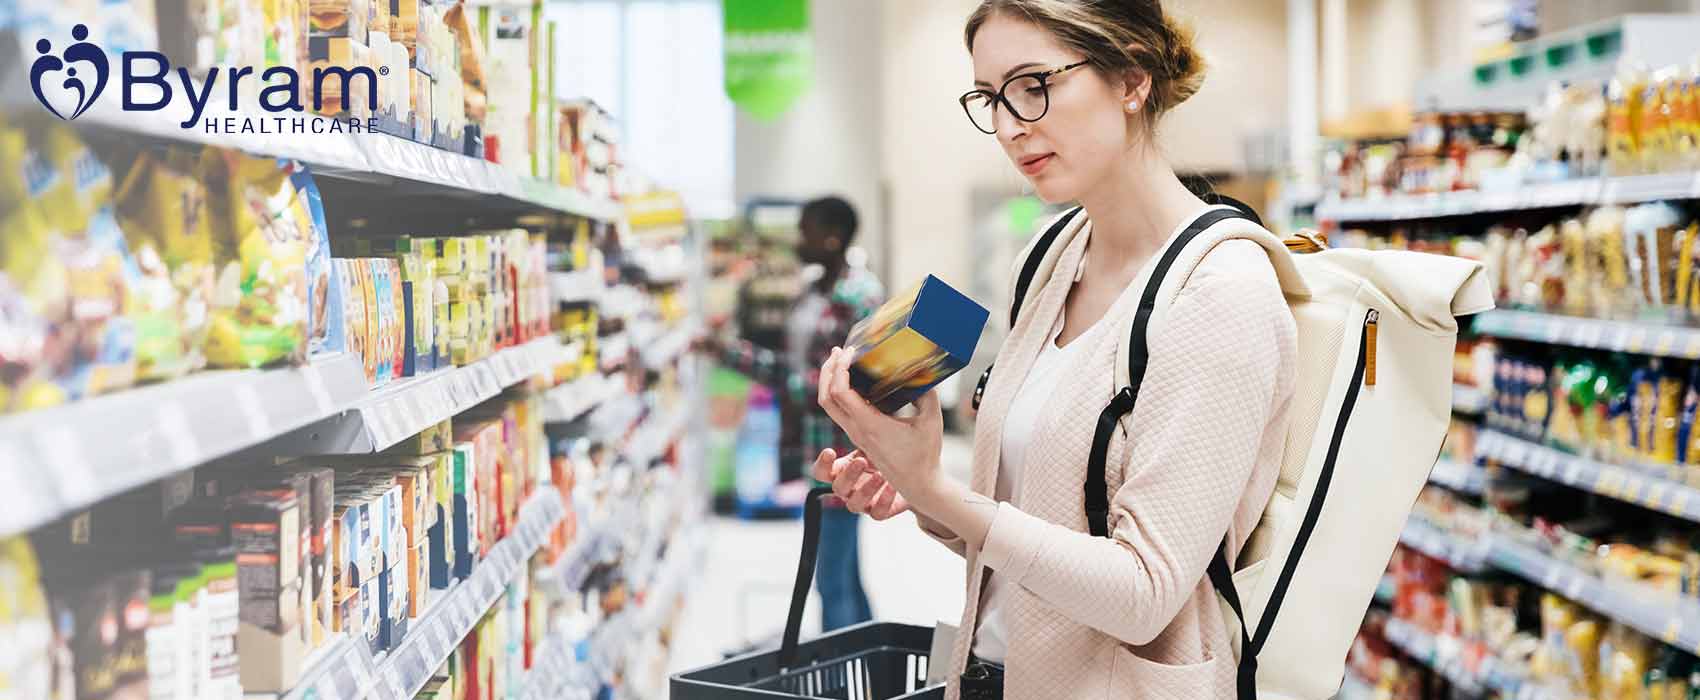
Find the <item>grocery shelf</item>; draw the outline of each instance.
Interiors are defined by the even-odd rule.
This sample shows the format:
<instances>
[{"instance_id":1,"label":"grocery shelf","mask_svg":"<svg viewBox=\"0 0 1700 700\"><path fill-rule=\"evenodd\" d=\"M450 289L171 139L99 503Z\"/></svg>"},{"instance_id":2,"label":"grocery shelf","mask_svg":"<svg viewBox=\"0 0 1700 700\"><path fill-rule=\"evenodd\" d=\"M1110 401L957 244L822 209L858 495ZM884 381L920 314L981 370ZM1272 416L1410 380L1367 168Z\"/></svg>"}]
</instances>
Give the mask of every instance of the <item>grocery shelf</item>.
<instances>
[{"instance_id":1,"label":"grocery shelf","mask_svg":"<svg viewBox=\"0 0 1700 700\"><path fill-rule=\"evenodd\" d=\"M631 341L627 332L621 332L606 337L600 338L598 344L600 366L607 370L619 366L626 361L631 349Z\"/></svg>"},{"instance_id":2,"label":"grocery shelf","mask_svg":"<svg viewBox=\"0 0 1700 700\"><path fill-rule=\"evenodd\" d=\"M622 391L622 383L620 379L596 373L592 373L553 388L544 394L544 422L549 423L561 423L573 421Z\"/></svg>"},{"instance_id":3,"label":"grocery shelf","mask_svg":"<svg viewBox=\"0 0 1700 700\"><path fill-rule=\"evenodd\" d=\"M583 269L570 272L549 272L549 281L552 299L558 304L565 303L580 303L595 302L601 295L605 286L599 270Z\"/></svg>"},{"instance_id":4,"label":"grocery shelf","mask_svg":"<svg viewBox=\"0 0 1700 700\"><path fill-rule=\"evenodd\" d=\"M445 369L391 383L366 396L325 425L315 426L280 439L278 448L297 455L362 454L382 451L429 427L499 395L505 389L531 377L551 373L564 351L556 337L548 335L514 347L503 349L482 360L464 366Z\"/></svg>"},{"instance_id":5,"label":"grocery shelf","mask_svg":"<svg viewBox=\"0 0 1700 700\"><path fill-rule=\"evenodd\" d=\"M376 184L407 183L426 188L413 194L440 194L472 198L496 196L505 205L517 204L592 219L614 222L623 217L622 207L614 200L596 198L574 189L524 176L503 165L383 133L303 133L273 127L280 118L288 123L296 119L327 124L332 119L308 113L273 114L260 109L257 104L232 110L224 100L209 100L199 122L183 128L182 123L192 119L189 100L172 100L158 111L124 111L118 99L97 100L75 121L78 127L135 136L236 149L257 155L300 160L313 166L314 173L351 181ZM20 90L0 98L5 104L33 105L33 97ZM244 123L268 128L242 129ZM236 124L234 129L223 128L226 123ZM208 123L218 128L209 132Z\"/></svg>"},{"instance_id":6,"label":"grocery shelf","mask_svg":"<svg viewBox=\"0 0 1700 700\"><path fill-rule=\"evenodd\" d=\"M1480 538L1474 541L1465 541L1432 525L1419 516L1411 515L1400 535L1400 542L1429 556L1444 562L1458 572L1469 574L1480 573L1486 570L1490 543L1488 538Z\"/></svg>"},{"instance_id":7,"label":"grocery shelf","mask_svg":"<svg viewBox=\"0 0 1700 700\"><path fill-rule=\"evenodd\" d=\"M1649 321L1621 321L1583 318L1529 311L1493 310L1476 315L1474 330L1479 334L1524 341L1683 359L1700 359L1700 327L1682 326Z\"/></svg>"},{"instance_id":8,"label":"grocery shelf","mask_svg":"<svg viewBox=\"0 0 1700 700\"><path fill-rule=\"evenodd\" d=\"M1316 206L1316 216L1320 220L1347 222L1400 221L1557 207L1616 204L1700 197L1700 173L1682 172L1678 173L1589 178L1546 183L1535 183L1504 191L1464 191L1418 195L1394 195L1378 198L1352 199L1327 198Z\"/></svg>"},{"instance_id":9,"label":"grocery shelf","mask_svg":"<svg viewBox=\"0 0 1700 700\"><path fill-rule=\"evenodd\" d=\"M1490 537L1491 547L1490 559L1494 566L1555 592L1656 639L1688 651L1700 650L1700 600L1657 591L1644 585L1627 581L1603 579L1574 566L1557 560L1532 547L1515 542L1507 536Z\"/></svg>"},{"instance_id":10,"label":"grocery shelf","mask_svg":"<svg viewBox=\"0 0 1700 700\"><path fill-rule=\"evenodd\" d=\"M1413 659L1431 668L1467 694L1475 696L1483 695L1486 686L1483 680L1466 668L1461 645L1455 640L1440 638L1397 618L1389 618L1384 627L1385 636L1389 643L1398 648Z\"/></svg>"},{"instance_id":11,"label":"grocery shelf","mask_svg":"<svg viewBox=\"0 0 1700 700\"><path fill-rule=\"evenodd\" d=\"M1483 493L1486 481L1486 471L1477 464L1457 461L1441 457L1436 463L1429 474L1428 482L1468 495L1479 496Z\"/></svg>"},{"instance_id":12,"label":"grocery shelf","mask_svg":"<svg viewBox=\"0 0 1700 700\"><path fill-rule=\"evenodd\" d=\"M1574 455L1491 429L1484 429L1478 435L1476 449L1478 455L1526 473L1695 522L1700 522L1700 491L1652 466L1634 467L1612 464Z\"/></svg>"},{"instance_id":13,"label":"grocery shelf","mask_svg":"<svg viewBox=\"0 0 1700 700\"><path fill-rule=\"evenodd\" d=\"M363 640L342 639L313 666L284 700L320 700L330 698L413 697L503 594L510 582L524 570L528 560L547 539L551 528L562 519L566 511L556 491L544 487L523 506L519 523L511 534L496 544L475 569L473 576L437 595L426 611L413 619L406 638L397 648L374 659Z\"/></svg>"},{"instance_id":14,"label":"grocery shelf","mask_svg":"<svg viewBox=\"0 0 1700 700\"><path fill-rule=\"evenodd\" d=\"M362 400L368 391L360 358L345 353L304 366L275 369L201 372L180 379L73 402L63 406L0 417L0 534L24 531L107 497L249 447L332 416Z\"/></svg>"},{"instance_id":15,"label":"grocery shelf","mask_svg":"<svg viewBox=\"0 0 1700 700\"><path fill-rule=\"evenodd\" d=\"M641 342L639 351L647 368L662 368L670 365L690 348L691 344L697 335L696 324L689 322L681 322L671 330L651 341Z\"/></svg>"},{"instance_id":16,"label":"grocery shelf","mask_svg":"<svg viewBox=\"0 0 1700 700\"><path fill-rule=\"evenodd\" d=\"M628 461L640 468L646 468L656 460L661 458L668 448L681 436L688 424L689 414L684 410L674 410L663 413L652 413L630 440L624 454Z\"/></svg>"},{"instance_id":17,"label":"grocery shelf","mask_svg":"<svg viewBox=\"0 0 1700 700\"><path fill-rule=\"evenodd\" d=\"M1487 392L1477 387L1459 384L1454 384L1452 395L1452 411L1460 413L1478 415L1484 412L1489 403L1489 397Z\"/></svg>"},{"instance_id":18,"label":"grocery shelf","mask_svg":"<svg viewBox=\"0 0 1700 700\"><path fill-rule=\"evenodd\" d=\"M1474 670L1469 668L1463 643L1454 638L1432 634L1402 619L1389 617L1383 629L1388 642L1419 662L1431 668L1467 694L1480 696L1490 690L1507 697L1517 697L1526 700L1545 699L1545 694L1533 686L1526 688L1522 677L1503 668L1499 658L1489 655L1482 657Z\"/></svg>"}]
</instances>

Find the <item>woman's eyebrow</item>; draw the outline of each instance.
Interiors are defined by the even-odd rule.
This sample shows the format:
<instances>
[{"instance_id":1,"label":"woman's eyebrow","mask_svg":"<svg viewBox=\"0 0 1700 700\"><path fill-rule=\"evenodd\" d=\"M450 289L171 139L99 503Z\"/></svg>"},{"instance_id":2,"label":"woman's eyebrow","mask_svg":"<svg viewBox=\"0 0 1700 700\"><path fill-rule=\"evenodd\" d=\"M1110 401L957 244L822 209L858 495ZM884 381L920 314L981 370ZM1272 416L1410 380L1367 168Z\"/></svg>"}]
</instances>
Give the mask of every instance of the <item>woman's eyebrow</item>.
<instances>
[{"instance_id":1,"label":"woman's eyebrow","mask_svg":"<svg viewBox=\"0 0 1700 700\"><path fill-rule=\"evenodd\" d=\"M1035 62L1026 62L1012 67L1003 74L1002 79L1007 80L1018 71L1042 65L1041 63ZM976 80L974 84L978 86L982 86L991 87L990 83L982 80Z\"/></svg>"}]
</instances>

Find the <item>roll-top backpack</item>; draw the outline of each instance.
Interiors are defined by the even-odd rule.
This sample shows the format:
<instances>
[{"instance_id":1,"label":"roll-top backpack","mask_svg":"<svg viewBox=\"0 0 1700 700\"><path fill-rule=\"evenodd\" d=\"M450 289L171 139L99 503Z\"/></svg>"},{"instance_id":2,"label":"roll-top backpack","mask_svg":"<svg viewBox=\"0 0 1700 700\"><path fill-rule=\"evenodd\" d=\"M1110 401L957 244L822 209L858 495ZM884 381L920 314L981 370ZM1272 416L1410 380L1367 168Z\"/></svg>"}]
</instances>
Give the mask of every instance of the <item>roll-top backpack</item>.
<instances>
[{"instance_id":1,"label":"roll-top backpack","mask_svg":"<svg viewBox=\"0 0 1700 700\"><path fill-rule=\"evenodd\" d=\"M1210 209L1165 244L1145 280L1132 328L1118 351L1116 386L1122 387L1100 413L1081 499L1091 534L1108 537L1109 492L1105 479L1105 458L1112 436L1136 403L1147 363L1147 335L1161 332L1166 311L1205 254L1220 241L1246 238L1266 250L1297 327L1297 376L1278 482L1260 520L1232 563L1225 540L1206 573L1223 604L1238 658L1238 700L1270 699L1319 700L1335 695L1343 676L1345 659L1412 506L1438 456L1450 418L1453 355L1460 317L1493 308L1492 294L1477 262L1446 256L1399 251L1327 249L1325 241L1310 233L1285 242L1263 228L1249 208L1221 197L1231 204ZM1028 249L1016 278L1010 316L1012 328L1033 280L1046 280L1069 240L1079 231L1077 208L1059 217ZM994 370L987 369L973 398L976 407Z\"/></svg>"}]
</instances>

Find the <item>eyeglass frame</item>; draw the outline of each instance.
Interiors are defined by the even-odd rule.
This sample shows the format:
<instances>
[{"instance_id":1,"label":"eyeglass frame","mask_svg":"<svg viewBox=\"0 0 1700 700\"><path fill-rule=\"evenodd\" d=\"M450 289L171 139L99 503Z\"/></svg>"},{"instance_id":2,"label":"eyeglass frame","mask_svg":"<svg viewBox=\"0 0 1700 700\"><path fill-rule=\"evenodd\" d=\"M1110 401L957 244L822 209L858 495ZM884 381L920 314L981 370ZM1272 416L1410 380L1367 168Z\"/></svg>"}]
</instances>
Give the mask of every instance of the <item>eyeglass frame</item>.
<instances>
[{"instance_id":1,"label":"eyeglass frame","mask_svg":"<svg viewBox=\"0 0 1700 700\"><path fill-rule=\"evenodd\" d=\"M996 93L983 89L970 90L959 97L959 103L972 124L980 131L988 135L996 135L996 128L989 131L979 125L967 104L967 99L975 95L983 95L991 100L994 120L996 107L1000 102L1012 116L1019 121L1030 123L1037 122L1048 114L1050 104L1049 99L1049 79L1090 63L1089 59L1071 64L1040 71L1019 74L1006 79ZM1030 119L1021 116L1004 94L1009 84L1025 78L1036 78L1044 92L1045 107L1037 117Z\"/></svg>"}]
</instances>

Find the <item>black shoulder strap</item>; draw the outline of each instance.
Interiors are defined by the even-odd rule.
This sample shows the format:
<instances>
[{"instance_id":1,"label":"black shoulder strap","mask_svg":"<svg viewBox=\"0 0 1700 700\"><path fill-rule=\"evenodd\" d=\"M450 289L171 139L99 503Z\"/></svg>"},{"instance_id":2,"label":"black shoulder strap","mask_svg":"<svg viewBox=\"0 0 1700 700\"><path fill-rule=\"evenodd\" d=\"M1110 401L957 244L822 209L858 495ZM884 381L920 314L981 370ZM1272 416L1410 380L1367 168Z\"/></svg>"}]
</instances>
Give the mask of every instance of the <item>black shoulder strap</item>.
<instances>
[{"instance_id":1,"label":"black shoulder strap","mask_svg":"<svg viewBox=\"0 0 1700 700\"><path fill-rule=\"evenodd\" d=\"M1128 359L1129 384L1121 389L1101 413L1092 443L1083 494L1089 529L1096 536L1107 536L1108 498L1105 478L1107 450L1120 418L1130 412L1135 404L1148 362L1146 335L1160 288L1169 270L1175 261L1194 238L1217 223L1229 219L1246 219L1243 214L1233 209L1213 209L1196 218L1164 251L1157 263L1142 294L1131 329Z\"/></svg>"},{"instance_id":2,"label":"black shoulder strap","mask_svg":"<svg viewBox=\"0 0 1700 700\"><path fill-rule=\"evenodd\" d=\"M1009 314L1009 325L1012 329L1016 322L1018 313L1033 279L1048 250L1052 246L1059 235L1083 208L1078 206L1064 214L1055 221L1038 240L1025 260L1017 278ZM993 368L989 365L978 381L972 400L973 409L978 410Z\"/></svg>"},{"instance_id":3,"label":"black shoulder strap","mask_svg":"<svg viewBox=\"0 0 1700 700\"><path fill-rule=\"evenodd\" d=\"M1077 214L1083 209L1078 206L1058 218L1039 239L1027 257L1017 278L1009 314L1009 324L1012 329L1015 324L1019 310L1032 281L1049 248Z\"/></svg>"},{"instance_id":4,"label":"black shoulder strap","mask_svg":"<svg viewBox=\"0 0 1700 700\"><path fill-rule=\"evenodd\" d=\"M1195 220L1165 249L1143 291L1130 333L1128 385L1120 390L1100 414L1094 435L1083 490L1084 507L1090 532L1095 536L1108 536L1108 490L1105 477L1108 446L1121 418L1131 412L1136 402L1149 359L1149 352L1146 335L1160 289L1172 265L1193 239L1219 222L1230 219L1258 220L1245 205L1229 200L1230 209L1212 209ZM1232 581L1232 569L1226 557L1227 543L1225 539L1206 571L1212 584L1227 601L1241 622L1242 647L1237 675L1238 700L1256 700L1255 680L1258 648L1247 635L1237 593Z\"/></svg>"}]
</instances>

